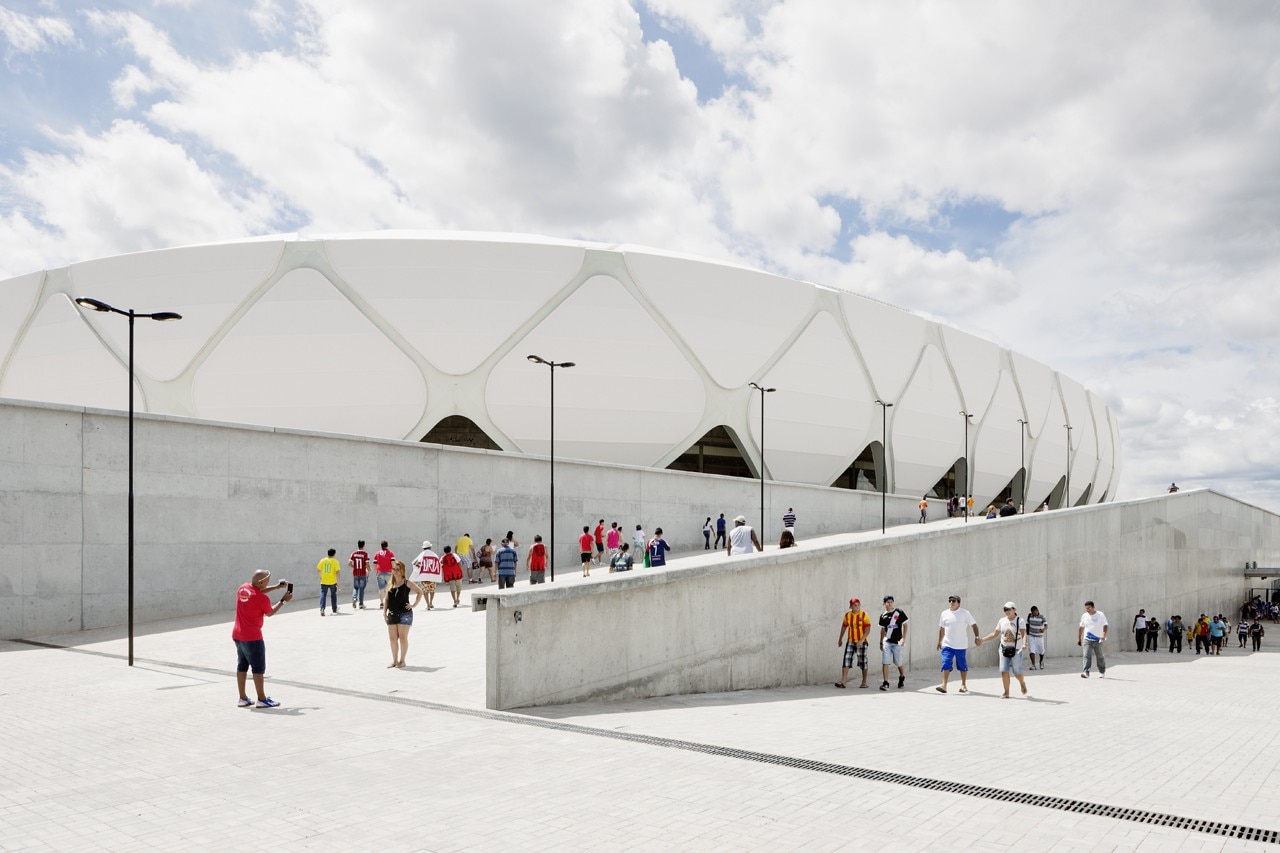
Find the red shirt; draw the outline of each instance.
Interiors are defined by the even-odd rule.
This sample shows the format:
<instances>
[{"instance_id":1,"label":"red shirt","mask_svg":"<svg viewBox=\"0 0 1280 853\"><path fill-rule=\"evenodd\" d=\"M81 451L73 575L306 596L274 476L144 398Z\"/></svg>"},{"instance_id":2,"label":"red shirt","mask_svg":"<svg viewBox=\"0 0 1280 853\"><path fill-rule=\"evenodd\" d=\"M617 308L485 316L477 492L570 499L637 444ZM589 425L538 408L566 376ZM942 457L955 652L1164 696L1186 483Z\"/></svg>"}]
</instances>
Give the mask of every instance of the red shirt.
<instances>
[{"instance_id":1,"label":"red shirt","mask_svg":"<svg viewBox=\"0 0 1280 853\"><path fill-rule=\"evenodd\" d=\"M595 528L594 535L594 539L597 544L603 545L604 539L604 529L603 525L599 525Z\"/></svg>"},{"instance_id":2,"label":"red shirt","mask_svg":"<svg viewBox=\"0 0 1280 853\"><path fill-rule=\"evenodd\" d=\"M232 640L249 641L259 641L263 639L262 628L264 617L272 612L274 606L266 594L248 582L239 587L237 595L236 615L232 633Z\"/></svg>"},{"instance_id":3,"label":"red shirt","mask_svg":"<svg viewBox=\"0 0 1280 853\"><path fill-rule=\"evenodd\" d=\"M452 552L442 556L440 561L443 569L443 581L448 582L462 579L463 575L458 558Z\"/></svg>"},{"instance_id":4,"label":"red shirt","mask_svg":"<svg viewBox=\"0 0 1280 853\"><path fill-rule=\"evenodd\" d=\"M536 543L531 546L529 554L530 558L529 566L531 571L545 571L546 567L546 551L545 546L541 543Z\"/></svg>"},{"instance_id":5,"label":"red shirt","mask_svg":"<svg viewBox=\"0 0 1280 853\"><path fill-rule=\"evenodd\" d=\"M590 552L592 549L593 540L590 534L584 532L580 537L579 541L580 543L580 552L585 553Z\"/></svg>"},{"instance_id":6,"label":"red shirt","mask_svg":"<svg viewBox=\"0 0 1280 853\"><path fill-rule=\"evenodd\" d=\"M369 560L369 555L363 549L354 551L351 555L350 561L353 571L353 576L360 577L367 575L367 568Z\"/></svg>"},{"instance_id":7,"label":"red shirt","mask_svg":"<svg viewBox=\"0 0 1280 853\"><path fill-rule=\"evenodd\" d=\"M392 563L394 559L394 553L388 549L383 549L375 553L374 560L378 573L388 573L392 571Z\"/></svg>"}]
</instances>

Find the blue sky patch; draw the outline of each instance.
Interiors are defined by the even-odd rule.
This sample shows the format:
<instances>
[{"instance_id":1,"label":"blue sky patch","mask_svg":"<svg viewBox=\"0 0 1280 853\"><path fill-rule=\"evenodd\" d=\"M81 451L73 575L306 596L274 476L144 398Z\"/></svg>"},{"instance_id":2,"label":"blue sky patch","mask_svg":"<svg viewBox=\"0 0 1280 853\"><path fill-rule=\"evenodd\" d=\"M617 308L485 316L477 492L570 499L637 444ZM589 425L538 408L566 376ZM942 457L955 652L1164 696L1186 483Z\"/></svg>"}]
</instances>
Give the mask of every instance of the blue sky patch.
<instances>
[{"instance_id":1,"label":"blue sky patch","mask_svg":"<svg viewBox=\"0 0 1280 853\"><path fill-rule=\"evenodd\" d=\"M671 46L680 75L694 83L697 90L699 103L705 103L721 96L728 87L750 88L747 80L739 75L728 72L712 51L689 32L680 27L670 28L643 3L639 1L633 7L639 16L643 39L647 43L665 41Z\"/></svg>"}]
</instances>

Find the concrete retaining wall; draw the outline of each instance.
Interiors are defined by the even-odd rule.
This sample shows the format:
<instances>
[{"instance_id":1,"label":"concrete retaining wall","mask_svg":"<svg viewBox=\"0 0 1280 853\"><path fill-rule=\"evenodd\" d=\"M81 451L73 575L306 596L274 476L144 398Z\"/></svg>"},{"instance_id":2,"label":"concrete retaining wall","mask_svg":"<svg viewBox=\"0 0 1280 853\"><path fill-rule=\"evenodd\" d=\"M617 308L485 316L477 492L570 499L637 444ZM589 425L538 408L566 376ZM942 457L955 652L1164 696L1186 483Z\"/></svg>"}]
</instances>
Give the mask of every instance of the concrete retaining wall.
<instances>
[{"instance_id":1,"label":"concrete retaining wall","mask_svg":"<svg viewBox=\"0 0 1280 853\"><path fill-rule=\"evenodd\" d=\"M1111 622L1111 650L1132 649L1130 626L1139 607L1162 620L1176 612L1192 620L1200 611L1234 613L1244 598L1244 562L1280 565L1280 516L1207 490L963 525L950 520L929 526L831 537L790 550L730 558L719 555L690 558L664 570L600 578L569 587L503 590L487 600L487 705L502 709L596 699L614 699L831 682L839 676L841 650L836 643L841 616L851 595L860 597L869 611L878 614L882 597L891 593L910 618L907 659L912 669L936 669L937 621L950 593L959 594L985 633L995 627L1005 600L1013 599L1024 616L1035 603L1050 620L1047 645L1051 667L1077 667L1076 630L1085 599L1093 599ZM996 664L995 644L970 651L977 666ZM879 658L872 654L873 677L878 684Z\"/></svg>"},{"instance_id":2,"label":"concrete retaining wall","mask_svg":"<svg viewBox=\"0 0 1280 853\"><path fill-rule=\"evenodd\" d=\"M385 538L401 557L412 557L425 537L442 547L464 532L497 540L511 528L526 547L537 532L549 536L547 458L140 415L135 422L136 616L141 621L230 610L234 589L259 566L296 581L302 598L317 592L314 565L330 546L344 559L361 537L372 547ZM0 400L0 590L0 638L32 637L125 623L127 420L122 413ZM630 528L661 526L676 549L702 547L701 525L707 515L758 515L759 481L654 470L557 461L556 565L576 569L576 533L602 516ZM768 485L769 534L776 540L782 511L795 505L805 536L880 526L879 494L787 484ZM916 498L888 496L889 524L914 518Z\"/></svg>"}]
</instances>

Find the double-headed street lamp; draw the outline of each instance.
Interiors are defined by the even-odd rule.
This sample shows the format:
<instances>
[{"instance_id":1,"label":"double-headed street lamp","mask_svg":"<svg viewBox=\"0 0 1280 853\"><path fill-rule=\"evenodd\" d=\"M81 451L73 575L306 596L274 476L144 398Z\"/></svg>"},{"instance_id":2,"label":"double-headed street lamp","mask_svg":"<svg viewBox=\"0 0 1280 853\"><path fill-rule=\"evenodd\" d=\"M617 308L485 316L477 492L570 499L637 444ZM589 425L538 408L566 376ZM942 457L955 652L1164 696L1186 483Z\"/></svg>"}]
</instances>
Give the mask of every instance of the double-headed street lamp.
<instances>
[{"instance_id":1,"label":"double-headed street lamp","mask_svg":"<svg viewBox=\"0 0 1280 853\"><path fill-rule=\"evenodd\" d=\"M887 409L893 406L893 403L876 399L875 403L882 408L882 469L880 473L882 498L882 536L885 532L886 498L888 464L887 455Z\"/></svg>"},{"instance_id":2,"label":"double-headed street lamp","mask_svg":"<svg viewBox=\"0 0 1280 853\"><path fill-rule=\"evenodd\" d=\"M128 666L134 666L134 604L135 576L134 545L135 541L134 526L134 333L135 319L140 318L162 321L180 320L183 316L174 312L137 313L132 309L122 310L96 299L80 297L75 299L76 304L99 312L113 313L128 317L129 324L128 367L129 394L128 423L127 573Z\"/></svg>"},{"instance_id":3,"label":"double-headed street lamp","mask_svg":"<svg viewBox=\"0 0 1280 853\"><path fill-rule=\"evenodd\" d=\"M551 582L555 581L554 568L555 525L554 452L554 407L555 403L554 392L554 372L556 368L571 368L575 366L575 362L555 362L530 353L526 359L532 363L546 365L550 370L550 536L548 561L549 565Z\"/></svg>"},{"instance_id":4,"label":"double-headed street lamp","mask_svg":"<svg viewBox=\"0 0 1280 853\"><path fill-rule=\"evenodd\" d=\"M765 537L764 497L765 491L765 395L776 391L776 388L766 388L753 381L749 383L750 387L761 393L761 423L760 450L761 454L760 465L760 542L764 543Z\"/></svg>"},{"instance_id":5,"label":"double-headed street lamp","mask_svg":"<svg viewBox=\"0 0 1280 853\"><path fill-rule=\"evenodd\" d=\"M969 428L973 414L961 409L960 413L964 418L964 428L965 432L964 445L964 457L965 487L961 494L961 502L962 510L966 525L969 519L968 493L970 486L969 443Z\"/></svg>"},{"instance_id":6,"label":"double-headed street lamp","mask_svg":"<svg viewBox=\"0 0 1280 853\"><path fill-rule=\"evenodd\" d=\"M1020 492L1019 513L1025 513L1025 502L1027 482L1027 473L1025 461L1025 438L1028 422L1020 417L1018 421L1020 425L1020 453L1021 463Z\"/></svg>"}]
</instances>

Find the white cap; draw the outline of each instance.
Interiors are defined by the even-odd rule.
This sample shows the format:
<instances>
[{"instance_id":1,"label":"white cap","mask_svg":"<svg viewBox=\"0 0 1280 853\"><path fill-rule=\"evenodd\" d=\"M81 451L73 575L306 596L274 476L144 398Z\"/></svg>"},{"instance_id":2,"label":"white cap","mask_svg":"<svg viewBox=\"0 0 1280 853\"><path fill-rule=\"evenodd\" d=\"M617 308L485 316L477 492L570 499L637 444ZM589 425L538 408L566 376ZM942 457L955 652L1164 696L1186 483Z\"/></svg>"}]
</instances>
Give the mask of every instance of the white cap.
<instances>
[{"instance_id":1,"label":"white cap","mask_svg":"<svg viewBox=\"0 0 1280 853\"><path fill-rule=\"evenodd\" d=\"M1014 602L1008 600L1003 606L1004 609L1016 609Z\"/></svg>"},{"instance_id":2,"label":"white cap","mask_svg":"<svg viewBox=\"0 0 1280 853\"><path fill-rule=\"evenodd\" d=\"M422 544L422 549L429 549L433 547L431 542L428 540L424 540Z\"/></svg>"}]
</instances>

